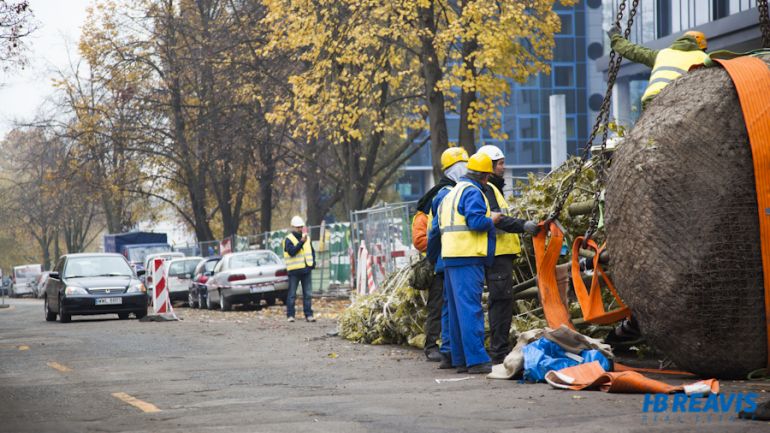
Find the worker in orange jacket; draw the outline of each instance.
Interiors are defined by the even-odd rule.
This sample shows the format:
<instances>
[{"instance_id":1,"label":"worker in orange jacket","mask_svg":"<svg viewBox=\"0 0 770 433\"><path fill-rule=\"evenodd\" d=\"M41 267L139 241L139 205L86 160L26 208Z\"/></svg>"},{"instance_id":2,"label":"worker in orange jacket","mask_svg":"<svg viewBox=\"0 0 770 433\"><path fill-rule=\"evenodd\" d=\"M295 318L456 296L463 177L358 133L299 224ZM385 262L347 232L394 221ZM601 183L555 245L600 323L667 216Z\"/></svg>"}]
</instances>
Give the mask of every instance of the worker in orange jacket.
<instances>
[{"instance_id":1,"label":"worker in orange jacket","mask_svg":"<svg viewBox=\"0 0 770 433\"><path fill-rule=\"evenodd\" d=\"M426 252L428 243L427 234L430 228L433 217L431 210L431 206L433 199L441 189L454 187L458 179L466 174L469 156L466 150L460 147L450 147L442 153L441 160L443 175L437 184L427 192L423 196L417 203L417 211L412 223L412 234L413 244L422 254ZM427 360L433 362L438 362L442 360L437 341L441 334L441 314L443 302L443 290L444 282L443 273L437 273L428 292L427 308L428 312L425 327L425 334L426 338L424 349Z\"/></svg>"}]
</instances>

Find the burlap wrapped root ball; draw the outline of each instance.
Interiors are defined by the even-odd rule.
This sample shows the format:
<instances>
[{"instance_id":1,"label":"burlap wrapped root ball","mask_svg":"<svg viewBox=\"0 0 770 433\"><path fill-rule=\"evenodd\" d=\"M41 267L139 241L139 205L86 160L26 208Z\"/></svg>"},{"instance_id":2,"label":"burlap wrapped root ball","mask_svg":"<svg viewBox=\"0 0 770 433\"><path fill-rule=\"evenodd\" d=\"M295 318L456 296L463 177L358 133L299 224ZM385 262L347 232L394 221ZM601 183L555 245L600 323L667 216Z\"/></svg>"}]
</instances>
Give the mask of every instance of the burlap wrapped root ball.
<instances>
[{"instance_id":1,"label":"burlap wrapped root ball","mask_svg":"<svg viewBox=\"0 0 770 433\"><path fill-rule=\"evenodd\" d=\"M644 336L681 368L703 376L727 378L745 378L747 373L767 365L767 351L763 280L757 203L751 150L736 90L723 68L714 67L692 71L666 87L647 108L613 158L606 194L608 247L611 253L613 277L619 293L638 319Z\"/></svg>"}]
</instances>

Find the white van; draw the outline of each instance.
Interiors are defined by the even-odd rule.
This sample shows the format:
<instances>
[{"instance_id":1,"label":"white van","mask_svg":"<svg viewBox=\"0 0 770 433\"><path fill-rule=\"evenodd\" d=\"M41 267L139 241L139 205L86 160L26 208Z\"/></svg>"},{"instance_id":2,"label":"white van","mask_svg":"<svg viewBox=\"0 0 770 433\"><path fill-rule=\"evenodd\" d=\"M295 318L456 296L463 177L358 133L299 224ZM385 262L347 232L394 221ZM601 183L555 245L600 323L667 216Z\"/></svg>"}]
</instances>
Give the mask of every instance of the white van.
<instances>
[{"instance_id":1,"label":"white van","mask_svg":"<svg viewBox=\"0 0 770 433\"><path fill-rule=\"evenodd\" d=\"M41 264L29 264L25 265L17 266L13 267L12 283L10 291L10 297L17 297L27 295L33 295L33 291L31 285L42 272L42 268Z\"/></svg>"}]
</instances>

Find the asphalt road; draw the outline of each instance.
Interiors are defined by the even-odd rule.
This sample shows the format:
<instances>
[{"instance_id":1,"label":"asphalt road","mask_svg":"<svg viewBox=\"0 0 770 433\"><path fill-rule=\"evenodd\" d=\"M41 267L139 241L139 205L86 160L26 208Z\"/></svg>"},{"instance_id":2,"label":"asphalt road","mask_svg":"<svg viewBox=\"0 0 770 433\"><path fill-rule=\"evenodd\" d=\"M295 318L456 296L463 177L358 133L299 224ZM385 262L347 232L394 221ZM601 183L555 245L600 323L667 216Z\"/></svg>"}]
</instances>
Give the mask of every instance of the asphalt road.
<instances>
[{"instance_id":1,"label":"asphalt road","mask_svg":"<svg viewBox=\"0 0 770 433\"><path fill-rule=\"evenodd\" d=\"M642 413L642 396L555 390L546 385L492 380L436 370L436 364L425 362L420 351L402 347L357 345L326 334L337 326L333 319L321 317L316 323L285 323L281 306L265 310L223 313L177 308L181 321L160 323L118 320L116 316L74 317L71 324L45 323L40 300L11 300L12 308L0 310L0 431L5 432L361 432L483 432L530 431L555 432L742 431L770 431L770 423L699 419L693 414L656 419ZM758 392L769 387L760 383L722 382L722 392ZM455 382L440 382L444 379L463 379Z\"/></svg>"}]
</instances>

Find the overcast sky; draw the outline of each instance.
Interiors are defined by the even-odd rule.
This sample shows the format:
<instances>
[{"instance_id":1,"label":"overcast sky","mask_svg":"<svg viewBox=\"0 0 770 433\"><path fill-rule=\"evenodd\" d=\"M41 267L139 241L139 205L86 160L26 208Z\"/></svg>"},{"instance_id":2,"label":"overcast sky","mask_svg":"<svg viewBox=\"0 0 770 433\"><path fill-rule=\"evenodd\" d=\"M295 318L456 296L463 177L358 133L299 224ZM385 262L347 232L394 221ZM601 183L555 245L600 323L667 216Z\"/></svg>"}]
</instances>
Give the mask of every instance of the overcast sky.
<instances>
[{"instance_id":1,"label":"overcast sky","mask_svg":"<svg viewBox=\"0 0 770 433\"><path fill-rule=\"evenodd\" d=\"M86 14L86 8L93 0L29 0L30 6L34 13L39 29L26 40L28 48L27 56L29 63L23 70L15 69L5 72L0 72L0 102L0 137L4 136L12 126L13 121L17 119L30 120L46 97L53 92L51 80L57 68L66 69L68 64L67 47L72 58L77 58L77 43Z\"/></svg>"}]
</instances>

